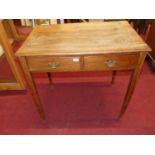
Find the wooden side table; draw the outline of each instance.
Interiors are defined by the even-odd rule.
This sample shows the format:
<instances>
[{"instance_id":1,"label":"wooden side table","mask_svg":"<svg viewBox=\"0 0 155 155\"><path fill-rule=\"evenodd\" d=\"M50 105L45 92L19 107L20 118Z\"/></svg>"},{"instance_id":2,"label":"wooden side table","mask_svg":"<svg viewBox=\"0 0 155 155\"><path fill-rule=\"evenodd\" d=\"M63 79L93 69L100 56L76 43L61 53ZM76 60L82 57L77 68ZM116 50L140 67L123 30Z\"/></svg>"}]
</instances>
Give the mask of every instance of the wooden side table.
<instances>
[{"instance_id":1,"label":"wooden side table","mask_svg":"<svg viewBox=\"0 0 155 155\"><path fill-rule=\"evenodd\" d=\"M41 117L44 119L45 115L36 87L34 80L32 77L33 72L70 72L77 71L102 71L107 70L111 71L124 70L132 70L132 74L122 106L119 116L120 118L122 116L126 109L133 93L135 86L140 74L147 52L152 50L148 46L130 25L127 21L117 21L115 22L93 23L84 23L64 24L48 26L38 26L34 28L34 29L17 53L24 71L31 91L35 102Z\"/></svg>"}]
</instances>

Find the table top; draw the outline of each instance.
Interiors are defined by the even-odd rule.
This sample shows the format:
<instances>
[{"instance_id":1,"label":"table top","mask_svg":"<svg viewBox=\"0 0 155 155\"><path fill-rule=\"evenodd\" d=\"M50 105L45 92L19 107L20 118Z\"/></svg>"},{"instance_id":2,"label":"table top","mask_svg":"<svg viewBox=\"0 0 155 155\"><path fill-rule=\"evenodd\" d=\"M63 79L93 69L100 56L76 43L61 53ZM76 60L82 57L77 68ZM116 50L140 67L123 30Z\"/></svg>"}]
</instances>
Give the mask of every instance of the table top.
<instances>
[{"instance_id":1,"label":"table top","mask_svg":"<svg viewBox=\"0 0 155 155\"><path fill-rule=\"evenodd\" d=\"M145 43L137 33L130 25L127 21L111 21L113 22L93 23L79 23L65 24L61 24L46 26L36 26L21 47L16 54L18 56L26 56L47 55L76 55L98 54L111 53L117 53L132 52L151 51L150 47Z\"/></svg>"}]
</instances>

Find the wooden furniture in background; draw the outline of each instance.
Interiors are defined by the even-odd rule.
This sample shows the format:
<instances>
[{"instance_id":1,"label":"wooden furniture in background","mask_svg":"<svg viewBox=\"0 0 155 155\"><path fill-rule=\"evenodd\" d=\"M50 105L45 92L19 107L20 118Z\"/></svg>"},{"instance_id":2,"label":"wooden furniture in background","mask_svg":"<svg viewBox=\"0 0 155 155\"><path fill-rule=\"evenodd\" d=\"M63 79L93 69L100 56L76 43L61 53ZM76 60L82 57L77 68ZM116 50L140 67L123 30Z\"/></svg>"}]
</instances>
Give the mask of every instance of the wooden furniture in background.
<instances>
[{"instance_id":1,"label":"wooden furniture in background","mask_svg":"<svg viewBox=\"0 0 155 155\"><path fill-rule=\"evenodd\" d=\"M40 25L44 25L57 24L58 22L63 23L64 23L64 20L62 19L13 19L13 20L15 24L15 25L24 26L29 26Z\"/></svg>"},{"instance_id":2,"label":"wooden furniture in background","mask_svg":"<svg viewBox=\"0 0 155 155\"><path fill-rule=\"evenodd\" d=\"M132 74L124 100L122 106L119 116L120 117L124 114L132 95L141 71L147 52L151 50L145 42L141 38L137 33L130 25L127 21L118 21L116 22L90 23L84 23L64 24L48 26L38 26L34 28L34 29L17 53L22 66L37 107L40 114L42 118L45 118L45 114L40 100L32 74L34 72L60 72L97 71L102 71L106 70L111 71L115 71L114 76L117 70L132 70Z\"/></svg>"},{"instance_id":3,"label":"wooden furniture in background","mask_svg":"<svg viewBox=\"0 0 155 155\"><path fill-rule=\"evenodd\" d=\"M13 20L9 19L4 19L0 21L2 22L8 37L9 38L13 38L11 39L18 40L19 38L19 36L16 30L15 26L13 22Z\"/></svg>"},{"instance_id":4,"label":"wooden furniture in background","mask_svg":"<svg viewBox=\"0 0 155 155\"><path fill-rule=\"evenodd\" d=\"M2 20L0 22L0 44L1 48L0 59L3 59L3 56L6 56L6 58L9 64L13 74L15 76L15 80L9 81L11 80L0 80L0 90L21 90L25 89L24 81L23 80L21 76L21 74L19 70L18 64L16 62L15 58L8 35L7 34L6 29L3 24L5 23L2 23L6 21ZM8 22L10 26L10 31L13 37L13 39L18 40L19 40L18 33L16 31L12 20L8 20Z\"/></svg>"},{"instance_id":5,"label":"wooden furniture in background","mask_svg":"<svg viewBox=\"0 0 155 155\"><path fill-rule=\"evenodd\" d=\"M150 32L149 33L146 41L151 48L152 50L153 51L149 53L149 55L152 61L152 65L154 68L155 71L155 20L153 20L155 19L151 20L151 25Z\"/></svg>"}]
</instances>

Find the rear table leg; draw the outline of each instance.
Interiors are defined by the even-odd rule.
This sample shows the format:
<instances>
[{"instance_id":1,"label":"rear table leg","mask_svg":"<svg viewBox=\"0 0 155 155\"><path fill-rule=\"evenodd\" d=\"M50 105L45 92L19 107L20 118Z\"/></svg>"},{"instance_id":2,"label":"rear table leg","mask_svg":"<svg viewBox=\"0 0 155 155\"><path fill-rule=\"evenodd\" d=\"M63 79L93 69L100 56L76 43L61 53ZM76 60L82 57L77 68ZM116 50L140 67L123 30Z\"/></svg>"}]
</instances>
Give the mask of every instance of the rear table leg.
<instances>
[{"instance_id":1,"label":"rear table leg","mask_svg":"<svg viewBox=\"0 0 155 155\"><path fill-rule=\"evenodd\" d=\"M49 85L52 85L53 81L52 83L52 73L50 72L47 73L49 81Z\"/></svg>"},{"instance_id":2,"label":"rear table leg","mask_svg":"<svg viewBox=\"0 0 155 155\"><path fill-rule=\"evenodd\" d=\"M112 77L111 84L114 84L115 79L116 75L116 73L115 69L112 73Z\"/></svg>"}]
</instances>

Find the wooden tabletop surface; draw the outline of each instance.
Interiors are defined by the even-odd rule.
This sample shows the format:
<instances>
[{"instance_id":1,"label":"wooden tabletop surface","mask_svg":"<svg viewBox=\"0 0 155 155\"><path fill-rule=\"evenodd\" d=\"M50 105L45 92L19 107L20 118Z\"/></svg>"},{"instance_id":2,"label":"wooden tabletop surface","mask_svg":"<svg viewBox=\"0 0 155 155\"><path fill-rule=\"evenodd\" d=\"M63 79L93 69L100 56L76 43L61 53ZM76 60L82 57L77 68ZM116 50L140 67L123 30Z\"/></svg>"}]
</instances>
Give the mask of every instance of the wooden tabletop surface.
<instances>
[{"instance_id":1,"label":"wooden tabletop surface","mask_svg":"<svg viewBox=\"0 0 155 155\"><path fill-rule=\"evenodd\" d=\"M46 26L38 26L33 29L32 33L28 36L27 40L23 43L22 47L18 50L17 55L20 56L24 56L47 55L79 55L94 54L115 53L132 52L147 51L151 51L150 47L145 43L137 33L130 25L127 21L112 21L114 22L92 23L79 23L65 24L61 24Z\"/></svg>"}]
</instances>

